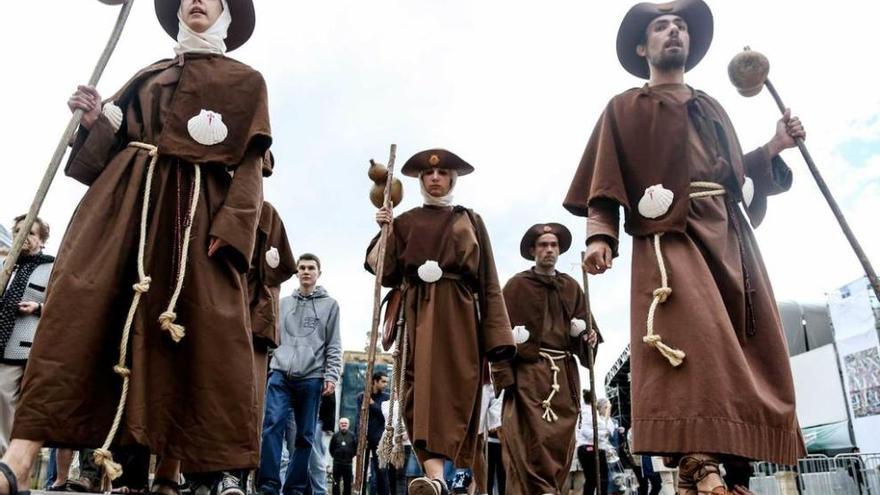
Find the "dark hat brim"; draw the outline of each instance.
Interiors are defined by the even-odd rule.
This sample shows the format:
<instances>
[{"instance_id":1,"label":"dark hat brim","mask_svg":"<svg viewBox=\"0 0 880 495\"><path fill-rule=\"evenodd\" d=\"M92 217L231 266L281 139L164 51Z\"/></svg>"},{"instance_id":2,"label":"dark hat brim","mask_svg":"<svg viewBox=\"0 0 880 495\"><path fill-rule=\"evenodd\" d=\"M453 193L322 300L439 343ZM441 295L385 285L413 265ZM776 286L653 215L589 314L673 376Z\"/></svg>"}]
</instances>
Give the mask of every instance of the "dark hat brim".
<instances>
[{"instance_id":1,"label":"dark hat brim","mask_svg":"<svg viewBox=\"0 0 880 495\"><path fill-rule=\"evenodd\" d=\"M229 7L232 20L227 32L227 36L225 40L227 51L233 51L246 43L253 33L255 26L255 12L252 0L226 0ZM162 27L172 39L177 40L179 24L177 14L180 7L180 0L155 0L155 8L157 17Z\"/></svg>"},{"instance_id":2,"label":"dark hat brim","mask_svg":"<svg viewBox=\"0 0 880 495\"><path fill-rule=\"evenodd\" d=\"M521 239L520 250L522 257L533 262L534 257L530 251L534 248L536 242L539 237L545 234L554 234L559 244L560 254L564 253L571 247L572 239L572 235L568 228L561 224L557 223L542 223L534 225L528 229Z\"/></svg>"},{"instance_id":3,"label":"dark hat brim","mask_svg":"<svg viewBox=\"0 0 880 495\"><path fill-rule=\"evenodd\" d=\"M640 3L632 7L625 16L618 31L617 42L617 55L622 66L630 73L642 79L650 79L650 73L647 59L636 54L636 47L643 41L646 30L652 20L662 15L676 15L684 19L687 24L690 41L688 57L685 66L685 71L689 71L699 63L706 54L711 44L714 28L713 16L707 4L702 0L678 0L662 4L650 3Z\"/></svg>"},{"instance_id":4,"label":"dark hat brim","mask_svg":"<svg viewBox=\"0 0 880 495\"><path fill-rule=\"evenodd\" d=\"M436 148L423 151L417 153L408 159L401 169L401 174L411 177L419 177L423 172L434 168L438 168L450 170L455 170L459 176L468 175L474 171L474 167L453 152L443 149Z\"/></svg>"}]
</instances>

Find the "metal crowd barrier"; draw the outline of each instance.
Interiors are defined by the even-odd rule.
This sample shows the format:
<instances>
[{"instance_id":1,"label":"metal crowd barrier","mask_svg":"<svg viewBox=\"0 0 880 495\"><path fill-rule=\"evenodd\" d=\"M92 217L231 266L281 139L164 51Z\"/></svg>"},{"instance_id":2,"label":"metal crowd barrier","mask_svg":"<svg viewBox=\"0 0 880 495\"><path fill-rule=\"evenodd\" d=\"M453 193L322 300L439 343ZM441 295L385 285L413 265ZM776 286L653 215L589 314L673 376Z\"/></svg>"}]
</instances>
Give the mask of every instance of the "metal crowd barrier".
<instances>
[{"instance_id":1,"label":"metal crowd barrier","mask_svg":"<svg viewBox=\"0 0 880 495\"><path fill-rule=\"evenodd\" d=\"M792 467L763 462L753 463L753 475L750 481L751 490L760 495L880 495L880 452L870 454L841 454L832 458L822 455L811 455L798 461L797 466Z\"/></svg>"}]
</instances>

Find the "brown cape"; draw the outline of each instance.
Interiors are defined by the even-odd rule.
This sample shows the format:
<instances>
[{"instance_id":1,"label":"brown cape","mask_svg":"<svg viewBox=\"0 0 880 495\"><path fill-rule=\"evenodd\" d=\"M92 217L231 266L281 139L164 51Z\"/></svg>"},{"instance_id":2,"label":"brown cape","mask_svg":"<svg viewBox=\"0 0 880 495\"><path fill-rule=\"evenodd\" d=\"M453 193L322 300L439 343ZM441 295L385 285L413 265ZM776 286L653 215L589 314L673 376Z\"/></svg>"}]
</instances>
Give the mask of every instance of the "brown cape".
<instances>
[{"instance_id":1,"label":"brown cape","mask_svg":"<svg viewBox=\"0 0 880 495\"><path fill-rule=\"evenodd\" d=\"M195 108L207 103L223 114L230 140L214 150L202 150L198 144L161 146L152 184L146 228L145 270L152 279L151 289L142 298L132 325L129 346L130 390L117 442L145 444L154 454L180 460L195 472L254 467L258 462L261 411L258 406L246 274L253 252L262 198L262 171L269 142L264 83L256 71L225 57L187 57L185 62L165 62L149 67L127 85L116 100L125 115L118 133L102 114L90 130L80 129L66 169L68 174L90 185L72 219L59 252L37 338L27 371L13 436L75 447L97 447L110 430L122 382L114 372L122 329L133 295L132 286L137 280L137 260L141 208L150 153L127 145L131 140L153 144L183 142L189 134L170 136ZM178 322L186 327L186 337L176 345L157 323L173 292L181 220L185 217L194 174L190 159L208 164L202 167L201 191L194 219L186 275L176 310ZM207 249L211 236L229 244L209 259Z\"/></svg>"},{"instance_id":2,"label":"brown cape","mask_svg":"<svg viewBox=\"0 0 880 495\"><path fill-rule=\"evenodd\" d=\"M604 235L616 248L619 204L627 210L627 231L633 234L631 304L633 439L635 452L657 454L706 452L790 464L805 453L795 412L795 398L786 345L770 283L752 231L738 204L744 170L754 181L755 196L748 211L756 226L766 210L767 196L788 190L792 173L779 157L770 157L762 147L743 156L732 127L722 107L702 93L683 86L662 86L628 91L614 98L595 127L565 204L580 214L588 214L588 239ZM655 349L642 342L653 291L662 285L650 232L662 231L661 244L672 294L656 311L655 328L665 343L688 354L683 364L676 369ZM677 201L669 213L655 221L642 218L632 207L645 184L662 184L676 193ZM688 199L688 182L709 181L724 184L727 195Z\"/></svg>"},{"instance_id":3,"label":"brown cape","mask_svg":"<svg viewBox=\"0 0 880 495\"><path fill-rule=\"evenodd\" d=\"M481 440L478 435L484 360L510 359L515 351L511 330L498 279L488 234L481 218L466 208L425 206L409 210L393 220L393 235L388 242L382 284L388 287L404 286L404 315L409 343L404 396L404 416L408 434L422 462L429 453L452 459L456 466L473 468L480 486L485 486L485 462ZM435 283L423 283L417 276L418 267L428 260L436 260L446 275ZM366 267L370 272L370 254L376 245L377 237L370 245Z\"/></svg>"},{"instance_id":4,"label":"brown cape","mask_svg":"<svg viewBox=\"0 0 880 495\"><path fill-rule=\"evenodd\" d=\"M646 85L640 88L634 88L614 97L608 104L594 129L563 204L573 215L586 216L589 205L598 200L610 200L622 206L626 215L625 228L630 235L639 236L662 232L684 232L690 202L688 195L691 178L687 153L688 127L692 116L701 116L706 123L705 130L718 144L719 152L714 158L725 161L733 172L724 184L732 198L739 200L745 176L751 176L755 185L754 199L747 210L753 225L757 228L766 213L766 197L776 191L766 188L773 174L785 166L770 168L761 160L745 160L733 127L722 107L713 99L701 91L695 91L688 104L681 104L662 91L656 91ZM635 209L647 188L660 183L675 194L668 213L656 219L644 218Z\"/></svg>"},{"instance_id":5,"label":"brown cape","mask_svg":"<svg viewBox=\"0 0 880 495\"><path fill-rule=\"evenodd\" d=\"M577 365L573 357L577 355L583 365L587 365L586 344L581 337L570 337L570 321L574 318L585 320L587 316L584 293L579 285L571 276L557 272L556 276L539 275L533 269L519 273L509 280L503 290L512 326L524 325L530 333L528 341L518 345L518 353L514 363L515 385L506 390L502 415L501 439L507 476L507 491L524 494L567 493L566 483L575 445L575 432L580 411L580 383ZM560 369L557 379L560 388L551 401L552 409L559 418L549 423L543 418L544 410L542 403L550 395L553 375L549 362L538 354L541 347L570 352L571 356L555 362Z\"/></svg>"}]
</instances>

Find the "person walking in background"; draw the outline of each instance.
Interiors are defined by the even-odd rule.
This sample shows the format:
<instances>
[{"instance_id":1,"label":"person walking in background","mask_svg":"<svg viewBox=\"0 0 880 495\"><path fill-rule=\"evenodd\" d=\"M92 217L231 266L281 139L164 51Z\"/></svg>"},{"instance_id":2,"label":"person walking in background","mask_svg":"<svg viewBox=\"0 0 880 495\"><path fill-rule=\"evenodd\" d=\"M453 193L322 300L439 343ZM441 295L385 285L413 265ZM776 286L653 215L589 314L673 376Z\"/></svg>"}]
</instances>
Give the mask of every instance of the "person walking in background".
<instances>
[{"instance_id":1,"label":"person walking in background","mask_svg":"<svg viewBox=\"0 0 880 495\"><path fill-rule=\"evenodd\" d=\"M350 428L350 423L349 419L344 417L339 419L339 428L333 435L330 442L329 450L330 454L333 459L333 482L332 495L351 495L352 489L353 467L353 459L356 455L357 451L357 437Z\"/></svg>"},{"instance_id":2,"label":"person walking in background","mask_svg":"<svg viewBox=\"0 0 880 495\"><path fill-rule=\"evenodd\" d=\"M16 405L21 392L21 382L40 319L50 277L54 264L54 257L42 253L50 233L49 225L37 216L25 239L21 253L9 282L0 301L0 457L4 454L10 442ZM26 215L19 215L13 221L12 236L18 236Z\"/></svg>"},{"instance_id":3,"label":"person walking in background","mask_svg":"<svg viewBox=\"0 0 880 495\"><path fill-rule=\"evenodd\" d=\"M386 373L382 371L376 371L371 378L371 394L369 401L367 427L367 448L365 455L369 455L370 467L370 495L389 495L390 489L386 468L380 468L378 459L377 450L383 432L385 428L385 417L382 411L382 403L389 400L389 395L385 391L388 384L388 378ZM356 398L357 412L356 426L360 427L360 412L364 397L363 391ZM359 434L358 428L354 431Z\"/></svg>"},{"instance_id":4,"label":"person walking in background","mask_svg":"<svg viewBox=\"0 0 880 495\"><path fill-rule=\"evenodd\" d=\"M263 441L259 475L259 491L271 495L301 495L309 484L308 468L314 442L321 397L333 394L341 372L342 358L339 323L339 306L318 283L322 270L320 259L313 254L307 253L300 256L296 264L299 287L294 294L281 299L281 344L274 353L270 365L270 372L265 400L265 411L262 437ZM296 425L294 447L283 485L280 479L280 461L285 432L292 415Z\"/></svg>"}]
</instances>

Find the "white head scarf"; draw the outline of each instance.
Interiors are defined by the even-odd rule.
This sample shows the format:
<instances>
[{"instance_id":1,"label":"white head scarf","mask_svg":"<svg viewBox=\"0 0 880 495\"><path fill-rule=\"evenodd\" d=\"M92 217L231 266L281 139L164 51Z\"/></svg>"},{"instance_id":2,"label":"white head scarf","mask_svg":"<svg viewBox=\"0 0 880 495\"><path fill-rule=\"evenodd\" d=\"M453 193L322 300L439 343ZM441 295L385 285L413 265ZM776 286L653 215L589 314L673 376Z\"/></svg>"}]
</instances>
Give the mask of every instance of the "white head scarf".
<instances>
[{"instance_id":1,"label":"white head scarf","mask_svg":"<svg viewBox=\"0 0 880 495\"><path fill-rule=\"evenodd\" d=\"M221 0L223 11L212 26L202 33L198 33L189 28L183 19L182 13L179 8L177 16L179 23L179 28L177 38L178 44L174 49L176 54L191 53L213 53L222 55L226 53L226 46L224 41L227 36L227 31L232 21L228 5L227 0Z\"/></svg>"},{"instance_id":2,"label":"white head scarf","mask_svg":"<svg viewBox=\"0 0 880 495\"><path fill-rule=\"evenodd\" d=\"M423 173L419 175L420 190L423 197L424 204L430 206L439 206L443 207L452 206L454 197L452 190L453 191L456 184L458 175L456 170L449 170L450 180L450 187L449 191L445 196L439 197L434 197L428 192L422 179Z\"/></svg>"}]
</instances>

